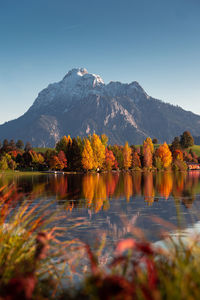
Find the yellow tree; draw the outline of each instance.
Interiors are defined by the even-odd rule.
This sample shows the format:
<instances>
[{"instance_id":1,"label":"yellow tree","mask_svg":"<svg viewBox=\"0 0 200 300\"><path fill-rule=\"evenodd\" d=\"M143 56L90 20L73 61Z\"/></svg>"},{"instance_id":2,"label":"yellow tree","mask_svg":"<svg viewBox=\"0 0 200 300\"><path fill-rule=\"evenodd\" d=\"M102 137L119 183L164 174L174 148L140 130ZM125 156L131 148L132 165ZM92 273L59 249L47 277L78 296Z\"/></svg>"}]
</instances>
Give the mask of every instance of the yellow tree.
<instances>
[{"instance_id":1,"label":"yellow tree","mask_svg":"<svg viewBox=\"0 0 200 300\"><path fill-rule=\"evenodd\" d=\"M69 134L67 137L67 145L68 143L72 144L72 140Z\"/></svg>"},{"instance_id":2,"label":"yellow tree","mask_svg":"<svg viewBox=\"0 0 200 300\"><path fill-rule=\"evenodd\" d=\"M151 150L152 155L154 151L154 146L152 142L152 139L149 137L147 137L145 141L149 146Z\"/></svg>"},{"instance_id":3,"label":"yellow tree","mask_svg":"<svg viewBox=\"0 0 200 300\"><path fill-rule=\"evenodd\" d=\"M131 157L131 151L132 153L130 146L129 148L128 142L126 142L123 150L123 165L126 171L127 170L130 168L132 160Z\"/></svg>"},{"instance_id":4,"label":"yellow tree","mask_svg":"<svg viewBox=\"0 0 200 300\"><path fill-rule=\"evenodd\" d=\"M89 170L93 169L94 167L94 160L93 151L89 140L87 138L85 141L84 148L82 154L82 165L84 169L88 171Z\"/></svg>"},{"instance_id":5,"label":"yellow tree","mask_svg":"<svg viewBox=\"0 0 200 300\"><path fill-rule=\"evenodd\" d=\"M99 136L94 133L91 138L91 143L93 151L94 164L94 168L97 169L97 168L101 169L104 163L105 159L105 147L102 143L100 138L99 137Z\"/></svg>"},{"instance_id":6,"label":"yellow tree","mask_svg":"<svg viewBox=\"0 0 200 300\"><path fill-rule=\"evenodd\" d=\"M160 145L156 152L156 156L160 158L162 162L162 164L164 168L168 168L171 164L172 160L172 154L166 142L162 145Z\"/></svg>"}]
</instances>

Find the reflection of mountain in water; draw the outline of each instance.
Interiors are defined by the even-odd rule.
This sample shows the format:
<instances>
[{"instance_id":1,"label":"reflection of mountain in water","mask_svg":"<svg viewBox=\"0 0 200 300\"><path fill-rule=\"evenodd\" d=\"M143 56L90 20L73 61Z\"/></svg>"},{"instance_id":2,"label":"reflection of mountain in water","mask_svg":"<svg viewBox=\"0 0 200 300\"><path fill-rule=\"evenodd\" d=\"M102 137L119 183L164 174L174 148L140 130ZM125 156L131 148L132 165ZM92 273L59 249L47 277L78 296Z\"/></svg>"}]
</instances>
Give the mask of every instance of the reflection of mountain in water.
<instances>
[{"instance_id":1,"label":"reflection of mountain in water","mask_svg":"<svg viewBox=\"0 0 200 300\"><path fill-rule=\"evenodd\" d=\"M198 212L198 202L200 187L200 173L196 171L188 173L173 173L169 172L151 173L143 173L139 172L122 174L122 173L89 174L81 175L60 175L56 177L54 175L24 176L18 175L14 176L4 176L0 177L0 185L12 183L20 190L27 194L33 193L37 198L39 202L44 197L57 199L57 204L63 207L67 217L65 221L66 225L69 217L73 219L75 224L78 217L83 216L90 222L87 228L83 227L76 229L70 231L69 235L80 237L87 241L96 238L97 231L103 231L107 233L108 240L112 242L129 235L134 227L138 227L146 232L149 239L156 240L158 231L163 228L161 224L156 224L152 221L151 216L157 216L176 225L178 224L184 227L192 223L192 218L198 219L194 212ZM177 213L185 219L177 218Z\"/></svg>"}]
</instances>

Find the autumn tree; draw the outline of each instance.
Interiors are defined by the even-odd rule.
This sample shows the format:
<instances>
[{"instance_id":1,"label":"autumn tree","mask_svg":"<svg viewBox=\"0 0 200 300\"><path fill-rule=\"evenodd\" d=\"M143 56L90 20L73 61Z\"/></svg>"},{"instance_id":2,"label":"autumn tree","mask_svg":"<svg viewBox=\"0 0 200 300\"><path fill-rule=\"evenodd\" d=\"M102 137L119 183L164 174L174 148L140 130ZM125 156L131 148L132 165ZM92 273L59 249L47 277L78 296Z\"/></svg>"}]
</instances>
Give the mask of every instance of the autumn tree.
<instances>
[{"instance_id":1,"label":"autumn tree","mask_svg":"<svg viewBox=\"0 0 200 300\"><path fill-rule=\"evenodd\" d=\"M186 151L183 151L183 153L184 161L189 162L193 162L193 158L191 154Z\"/></svg>"},{"instance_id":2,"label":"autumn tree","mask_svg":"<svg viewBox=\"0 0 200 300\"><path fill-rule=\"evenodd\" d=\"M180 141L181 147L185 149L190 147L194 145L194 140L190 132L189 131L185 131L180 137Z\"/></svg>"},{"instance_id":3,"label":"autumn tree","mask_svg":"<svg viewBox=\"0 0 200 300\"><path fill-rule=\"evenodd\" d=\"M173 170L177 170L184 171L187 169L187 165L184 160L186 160L188 159L185 159L185 155L181 150L177 149L172 152L173 160ZM189 153L185 154L188 155L188 154Z\"/></svg>"},{"instance_id":4,"label":"autumn tree","mask_svg":"<svg viewBox=\"0 0 200 300\"><path fill-rule=\"evenodd\" d=\"M104 163L105 159L105 147L102 143L100 138L99 137L99 136L94 133L91 138L91 144L93 152L94 164L94 168L97 169L101 169Z\"/></svg>"},{"instance_id":5,"label":"autumn tree","mask_svg":"<svg viewBox=\"0 0 200 300\"><path fill-rule=\"evenodd\" d=\"M82 154L82 165L84 169L88 171L89 170L93 169L94 167L94 159L93 152L90 141L87 139L86 138L84 148Z\"/></svg>"},{"instance_id":6,"label":"autumn tree","mask_svg":"<svg viewBox=\"0 0 200 300\"><path fill-rule=\"evenodd\" d=\"M167 168L171 165L172 159L172 154L166 142L162 145L160 145L156 152L156 157L159 157L162 163L163 168Z\"/></svg>"},{"instance_id":7,"label":"autumn tree","mask_svg":"<svg viewBox=\"0 0 200 300\"><path fill-rule=\"evenodd\" d=\"M108 149L112 151L115 157L119 168L122 169L123 167L123 146L115 145L113 146L108 146Z\"/></svg>"},{"instance_id":8,"label":"autumn tree","mask_svg":"<svg viewBox=\"0 0 200 300\"><path fill-rule=\"evenodd\" d=\"M198 161L198 157L194 151L193 152L191 148L189 152L191 154L193 161L193 162L197 163Z\"/></svg>"},{"instance_id":9,"label":"autumn tree","mask_svg":"<svg viewBox=\"0 0 200 300\"><path fill-rule=\"evenodd\" d=\"M0 170L7 170L8 169L8 165L6 157L3 155L0 160Z\"/></svg>"},{"instance_id":10,"label":"autumn tree","mask_svg":"<svg viewBox=\"0 0 200 300\"><path fill-rule=\"evenodd\" d=\"M67 166L67 161L64 151L61 150L58 154L58 158L61 163L63 164L63 168L66 168Z\"/></svg>"},{"instance_id":11,"label":"autumn tree","mask_svg":"<svg viewBox=\"0 0 200 300\"><path fill-rule=\"evenodd\" d=\"M128 142L126 142L123 150L123 167L126 169L124 170L128 170L131 166L132 159L131 158L131 152L132 152L130 147L129 146Z\"/></svg>"},{"instance_id":12,"label":"autumn tree","mask_svg":"<svg viewBox=\"0 0 200 300\"><path fill-rule=\"evenodd\" d=\"M59 169L57 170L61 170L65 167L64 166L63 162L59 160L58 156L55 155L51 157L50 160L49 164L51 169L55 170Z\"/></svg>"},{"instance_id":13,"label":"autumn tree","mask_svg":"<svg viewBox=\"0 0 200 300\"><path fill-rule=\"evenodd\" d=\"M154 149L154 145L150 137L147 137L145 141L147 144L148 145L149 145L151 152L153 155Z\"/></svg>"},{"instance_id":14,"label":"autumn tree","mask_svg":"<svg viewBox=\"0 0 200 300\"><path fill-rule=\"evenodd\" d=\"M16 169L17 165L15 161L11 156L10 154L6 153L5 153L1 156L0 161L0 170L5 170L9 169L13 170Z\"/></svg>"},{"instance_id":15,"label":"autumn tree","mask_svg":"<svg viewBox=\"0 0 200 300\"><path fill-rule=\"evenodd\" d=\"M16 169L17 165L14 159L12 159L11 154L10 156L7 152L5 155L9 169L13 170Z\"/></svg>"},{"instance_id":16,"label":"autumn tree","mask_svg":"<svg viewBox=\"0 0 200 300\"><path fill-rule=\"evenodd\" d=\"M177 149L173 151L172 155L174 160L178 159L179 160L183 161L183 152L181 150Z\"/></svg>"},{"instance_id":17,"label":"autumn tree","mask_svg":"<svg viewBox=\"0 0 200 300\"><path fill-rule=\"evenodd\" d=\"M152 148L150 143L145 141L144 140L143 149L143 166L147 168L151 168L152 166Z\"/></svg>"},{"instance_id":18,"label":"autumn tree","mask_svg":"<svg viewBox=\"0 0 200 300\"><path fill-rule=\"evenodd\" d=\"M117 162L112 151L107 149L106 147L105 160L105 168L108 170L112 170L113 167L117 168Z\"/></svg>"},{"instance_id":19,"label":"autumn tree","mask_svg":"<svg viewBox=\"0 0 200 300\"><path fill-rule=\"evenodd\" d=\"M51 160L53 156L57 156L57 152L55 150L49 149L45 152L44 156L45 160L45 161L47 165L47 167L50 167L50 160Z\"/></svg>"},{"instance_id":20,"label":"autumn tree","mask_svg":"<svg viewBox=\"0 0 200 300\"><path fill-rule=\"evenodd\" d=\"M137 152L138 151L133 151L132 158L132 162L133 168L141 168L141 163L139 155Z\"/></svg>"}]
</instances>

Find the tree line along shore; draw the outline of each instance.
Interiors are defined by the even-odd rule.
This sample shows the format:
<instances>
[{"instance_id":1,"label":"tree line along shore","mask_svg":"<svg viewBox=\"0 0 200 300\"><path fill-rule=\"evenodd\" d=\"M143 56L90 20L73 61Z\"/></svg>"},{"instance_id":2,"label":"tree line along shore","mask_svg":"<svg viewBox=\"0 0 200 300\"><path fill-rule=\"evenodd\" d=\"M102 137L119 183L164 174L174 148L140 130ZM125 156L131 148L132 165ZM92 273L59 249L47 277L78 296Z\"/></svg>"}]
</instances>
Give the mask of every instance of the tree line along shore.
<instances>
[{"instance_id":1,"label":"tree line along shore","mask_svg":"<svg viewBox=\"0 0 200 300\"><path fill-rule=\"evenodd\" d=\"M179 137L175 137L170 145L165 142L162 144L158 144L158 140L147 137L144 141L142 145L129 145L127 141L124 145L108 145L108 137L104 134L100 135L94 134L83 138L79 137L73 138L69 136L64 136L56 143L55 148L33 148L28 141L24 147L23 141L19 140L15 143L14 139L9 142L6 138L0 146L0 170L38 171L56 170L74 172L89 171L134 170L178 170L183 171L188 169L187 163L200 163L200 146L194 146L194 140L190 132L186 131Z\"/></svg>"}]
</instances>

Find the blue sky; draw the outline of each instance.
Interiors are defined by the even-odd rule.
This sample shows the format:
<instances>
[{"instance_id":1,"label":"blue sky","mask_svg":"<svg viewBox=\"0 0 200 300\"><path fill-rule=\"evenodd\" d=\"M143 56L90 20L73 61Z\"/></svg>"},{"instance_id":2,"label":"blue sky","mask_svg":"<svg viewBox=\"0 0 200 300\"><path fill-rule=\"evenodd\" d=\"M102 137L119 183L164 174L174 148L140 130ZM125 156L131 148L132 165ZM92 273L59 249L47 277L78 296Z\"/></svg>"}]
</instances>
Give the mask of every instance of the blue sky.
<instances>
[{"instance_id":1,"label":"blue sky","mask_svg":"<svg viewBox=\"0 0 200 300\"><path fill-rule=\"evenodd\" d=\"M200 114L200 0L68 0L0 0L0 101L1 105L0 116L0 123L10 120L19 116L27 110L36 98L38 93L50 83L61 80L70 69L76 67L85 67L89 72L99 74L106 82L118 80L124 82L138 81L149 95Z\"/></svg>"}]
</instances>

